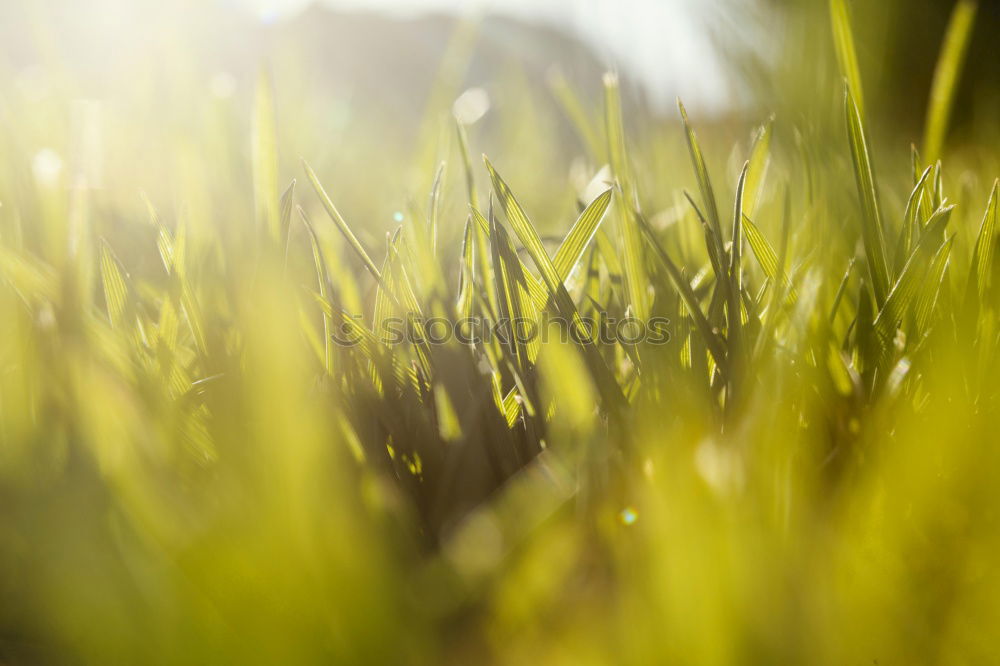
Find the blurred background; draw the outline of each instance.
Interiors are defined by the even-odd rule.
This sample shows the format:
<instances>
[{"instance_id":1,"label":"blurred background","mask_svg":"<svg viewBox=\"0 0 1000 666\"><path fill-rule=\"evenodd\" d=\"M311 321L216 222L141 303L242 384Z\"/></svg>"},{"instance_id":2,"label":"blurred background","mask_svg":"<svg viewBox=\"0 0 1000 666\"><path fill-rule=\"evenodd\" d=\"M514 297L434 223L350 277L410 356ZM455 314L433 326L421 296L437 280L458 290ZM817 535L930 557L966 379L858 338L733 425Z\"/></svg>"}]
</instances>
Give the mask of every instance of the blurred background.
<instances>
[{"instance_id":1,"label":"blurred background","mask_svg":"<svg viewBox=\"0 0 1000 666\"><path fill-rule=\"evenodd\" d=\"M838 84L825 3L815 0L577 0L456 2L448 0L235 0L155 2L148 0L28 0L0 6L0 119L16 154L34 156L21 170L42 179L84 177L101 186L110 172L119 191L143 191L164 210L176 209L177 179L193 172L165 162L213 153L214 192L224 192L219 181L244 182L251 106L259 72L264 72L274 89L283 181L298 174L298 158L306 158L334 183L340 203L377 239L389 225L402 200L426 191L434 163L452 157L446 147L451 111L472 125L473 153L495 151L501 143L517 146L506 153L512 167L530 164L561 172L586 150L566 111L566 92L588 102L599 98L603 72L616 69L622 78L630 125L647 133L658 131L666 146L676 139L676 98L680 96L698 120L721 128L712 134L724 146L772 113L822 137L840 129ZM899 139L891 148L902 156L919 137L934 65L953 1L888 0L853 4L863 78L871 100L869 120ZM954 115L954 146L960 146L964 127L984 127L976 141L996 143L1000 69L991 41L1000 26L998 4L982 2ZM565 213L572 200L547 197L533 201L543 217ZM389 196L375 203L357 196L376 175Z\"/></svg>"}]
</instances>

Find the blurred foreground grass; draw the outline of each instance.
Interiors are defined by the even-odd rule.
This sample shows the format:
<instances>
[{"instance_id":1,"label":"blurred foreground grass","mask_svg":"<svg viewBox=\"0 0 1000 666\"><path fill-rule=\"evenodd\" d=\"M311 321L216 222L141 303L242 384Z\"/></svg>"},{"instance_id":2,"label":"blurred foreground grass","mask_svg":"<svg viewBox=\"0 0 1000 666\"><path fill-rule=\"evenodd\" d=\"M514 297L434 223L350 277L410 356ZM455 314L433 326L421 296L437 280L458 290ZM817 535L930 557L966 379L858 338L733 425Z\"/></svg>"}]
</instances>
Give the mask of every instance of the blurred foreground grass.
<instances>
[{"instance_id":1,"label":"blurred foreground grass","mask_svg":"<svg viewBox=\"0 0 1000 666\"><path fill-rule=\"evenodd\" d=\"M717 136L695 136L698 120L623 122L617 79L606 77L602 101L553 85L578 133L581 158L555 171L550 126L515 82L485 169L477 158L479 124L459 125L432 105L416 148L356 116L331 140L316 99L277 111L267 75L247 105L190 95L165 101L138 89L132 106L109 110L73 99L72 84L41 103L5 79L0 184L0 656L3 663L977 663L1000 661L1000 474L998 392L997 146L968 146L930 164L890 131L871 133L845 2L830 2L835 47L847 84L818 92L822 116L719 126ZM388 345L380 338L392 317L540 317L544 310L569 322L578 340ZM670 320L668 344L608 342L579 327L597 315ZM940 151L947 127L950 75L945 70L932 98L927 144ZM952 33L940 62L960 68L962 34ZM282 145L307 146L304 156L324 167L297 166ZM413 184L409 195L386 190L385 181Z\"/></svg>"}]
</instances>

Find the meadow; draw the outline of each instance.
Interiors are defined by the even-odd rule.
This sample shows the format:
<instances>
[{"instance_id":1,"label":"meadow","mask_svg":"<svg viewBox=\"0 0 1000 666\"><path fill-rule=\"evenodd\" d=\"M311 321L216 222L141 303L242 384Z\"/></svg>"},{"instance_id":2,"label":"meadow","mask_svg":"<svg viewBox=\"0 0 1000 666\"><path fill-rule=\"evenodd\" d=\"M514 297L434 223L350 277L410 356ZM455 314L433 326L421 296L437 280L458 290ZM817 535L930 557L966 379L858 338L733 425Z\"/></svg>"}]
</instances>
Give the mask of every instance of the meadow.
<instances>
[{"instance_id":1,"label":"meadow","mask_svg":"<svg viewBox=\"0 0 1000 666\"><path fill-rule=\"evenodd\" d=\"M940 49L921 136L903 137L871 106L846 0L831 0L822 25L833 69L815 85L813 102L709 124L682 105L667 119L635 115L615 73L582 91L554 76L547 92L562 117L548 117L515 77L494 93L493 125L452 108L462 89L445 69L430 93L417 142L402 142L384 119L338 113L285 63L265 63L246 98L198 93L190 61L169 61L170 95L136 82L111 110L78 99L72 78L53 74L42 97L0 70L0 496L0 663L986 664L1000 662L1000 390L1000 279L996 126L978 125L953 144L948 129L977 3L959 2ZM532 335L434 336L430 321L526 322ZM605 317L664 335L608 336L593 325ZM557 146L556 122L571 128L573 156ZM407 321L405 340L385 336Z\"/></svg>"}]
</instances>

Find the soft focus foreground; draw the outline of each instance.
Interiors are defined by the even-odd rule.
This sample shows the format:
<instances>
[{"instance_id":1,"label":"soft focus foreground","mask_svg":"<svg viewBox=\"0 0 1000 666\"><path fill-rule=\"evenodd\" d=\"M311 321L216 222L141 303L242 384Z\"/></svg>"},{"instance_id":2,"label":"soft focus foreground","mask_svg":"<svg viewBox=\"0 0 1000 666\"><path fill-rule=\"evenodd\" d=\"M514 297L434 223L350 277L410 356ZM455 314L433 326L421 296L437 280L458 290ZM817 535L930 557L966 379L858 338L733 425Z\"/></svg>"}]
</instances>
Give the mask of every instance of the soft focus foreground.
<instances>
[{"instance_id":1,"label":"soft focus foreground","mask_svg":"<svg viewBox=\"0 0 1000 666\"><path fill-rule=\"evenodd\" d=\"M665 119L624 106L614 75L580 90L558 76L541 92L513 67L502 85L463 94L456 68L474 40L470 27L457 31L418 118L344 114L344 104L313 90L294 59L269 63L241 95L232 76L206 75L168 23L148 62L130 60L106 101L83 100L61 64L0 76L0 592L0 661L7 663L922 663L969 664L1000 661L1000 467L997 375L1000 298L996 126L965 126L961 148L950 148L946 134L973 3L960 2L941 51L934 90L912 103L928 113L926 137L899 136L865 93L847 3L834 0L815 17L830 66L819 79L784 71L813 98L710 123L685 113ZM425 339L389 345L385 322L408 317L542 320L545 310L566 323L568 339L496 339L476 344ZM610 342L585 327L600 315L670 321L668 344Z\"/></svg>"}]
</instances>

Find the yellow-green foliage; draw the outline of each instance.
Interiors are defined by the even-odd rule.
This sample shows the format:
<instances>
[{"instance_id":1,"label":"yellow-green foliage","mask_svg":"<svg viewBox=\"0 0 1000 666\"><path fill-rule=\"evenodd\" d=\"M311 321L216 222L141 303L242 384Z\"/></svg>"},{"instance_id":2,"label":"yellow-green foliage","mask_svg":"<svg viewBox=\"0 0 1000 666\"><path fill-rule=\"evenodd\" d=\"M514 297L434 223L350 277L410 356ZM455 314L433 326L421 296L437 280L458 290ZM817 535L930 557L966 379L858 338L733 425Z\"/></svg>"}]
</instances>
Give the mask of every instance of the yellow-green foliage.
<instances>
[{"instance_id":1,"label":"yellow-green foliage","mask_svg":"<svg viewBox=\"0 0 1000 666\"><path fill-rule=\"evenodd\" d=\"M4 79L0 187L0 663L135 663L974 664L1000 661L1000 485L996 155L985 149L925 165L868 125L846 2L832 1L835 43L847 84L835 112L840 142L803 147L794 118L753 119L729 161L695 114L657 123L646 139L623 111L616 78L606 79L604 99L579 96L561 78L553 86L582 139L575 183L524 158L521 141L493 146L483 168L477 125L455 127L433 102L416 157L363 128L339 138L342 160L330 160L306 97L292 109L275 104L271 77L261 76L248 104L196 101L186 123L162 110L167 127L142 123L143 98L112 124L102 185L78 177L72 154L61 172L29 149L47 137L65 155L53 113L71 109L67 99L28 100ZM425 340L389 345L385 322L409 315L453 321L472 316L562 319L568 339L429 342L433 325L417 325ZM585 326L598 313L670 320L667 344L606 341ZM947 116L948 81L937 86L928 142L940 153ZM550 146L533 116L509 118L539 152ZM388 178L434 185L409 197L383 185ZM363 149L388 170L351 173ZM317 168L299 166L284 137Z\"/></svg>"}]
</instances>

